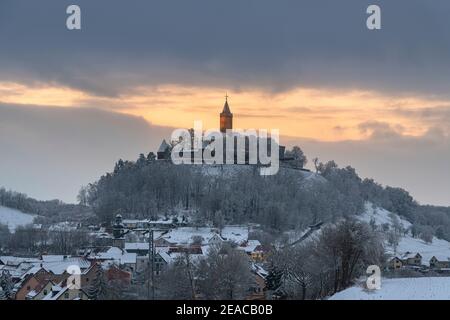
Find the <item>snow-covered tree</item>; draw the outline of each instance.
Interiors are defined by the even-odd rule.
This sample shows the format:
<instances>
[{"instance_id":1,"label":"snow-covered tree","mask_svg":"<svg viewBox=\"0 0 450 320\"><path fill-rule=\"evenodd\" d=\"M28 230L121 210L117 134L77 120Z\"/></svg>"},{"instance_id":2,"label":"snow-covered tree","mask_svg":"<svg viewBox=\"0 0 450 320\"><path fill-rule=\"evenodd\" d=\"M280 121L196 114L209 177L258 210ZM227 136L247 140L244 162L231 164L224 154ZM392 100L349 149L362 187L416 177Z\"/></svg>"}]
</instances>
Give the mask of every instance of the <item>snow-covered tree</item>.
<instances>
[{"instance_id":1,"label":"snow-covered tree","mask_svg":"<svg viewBox=\"0 0 450 320\"><path fill-rule=\"evenodd\" d=\"M12 299L14 294L13 293L14 284L12 280L12 278L9 272L4 270L3 270L1 275L0 278L0 286L4 295L6 299Z\"/></svg>"},{"instance_id":2,"label":"snow-covered tree","mask_svg":"<svg viewBox=\"0 0 450 320\"><path fill-rule=\"evenodd\" d=\"M0 301L3 300L7 300L6 294L5 293L1 287L0 290Z\"/></svg>"},{"instance_id":3,"label":"snow-covered tree","mask_svg":"<svg viewBox=\"0 0 450 320\"><path fill-rule=\"evenodd\" d=\"M105 276L103 269L99 266L96 271L96 275L94 280L88 290L88 293L89 299L94 300L102 300L107 299L108 293L108 288Z\"/></svg>"},{"instance_id":4,"label":"snow-covered tree","mask_svg":"<svg viewBox=\"0 0 450 320\"><path fill-rule=\"evenodd\" d=\"M229 299L229 300L245 298L254 280L254 276L251 272L249 259L246 254L242 251L235 249L228 245L221 245L223 246L214 247L209 250L207 258L200 262L198 276L198 285L200 293L207 299Z\"/></svg>"}]
</instances>

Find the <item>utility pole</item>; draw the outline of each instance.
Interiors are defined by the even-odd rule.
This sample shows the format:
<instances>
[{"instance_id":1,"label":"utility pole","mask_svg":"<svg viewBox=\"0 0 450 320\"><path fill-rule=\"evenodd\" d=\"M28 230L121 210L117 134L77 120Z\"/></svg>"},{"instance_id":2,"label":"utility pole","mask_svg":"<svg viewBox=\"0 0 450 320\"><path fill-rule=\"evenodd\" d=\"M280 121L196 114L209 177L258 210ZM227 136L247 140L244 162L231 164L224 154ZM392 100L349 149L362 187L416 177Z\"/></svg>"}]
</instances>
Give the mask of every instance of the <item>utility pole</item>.
<instances>
[{"instance_id":1,"label":"utility pole","mask_svg":"<svg viewBox=\"0 0 450 320\"><path fill-rule=\"evenodd\" d=\"M151 273L149 276L148 282L147 295L148 300L150 300L150 295L152 300L156 299L155 298L154 274L154 230L149 227L149 253L148 251L149 259L149 268L148 268ZM151 285L150 283L151 280Z\"/></svg>"}]
</instances>

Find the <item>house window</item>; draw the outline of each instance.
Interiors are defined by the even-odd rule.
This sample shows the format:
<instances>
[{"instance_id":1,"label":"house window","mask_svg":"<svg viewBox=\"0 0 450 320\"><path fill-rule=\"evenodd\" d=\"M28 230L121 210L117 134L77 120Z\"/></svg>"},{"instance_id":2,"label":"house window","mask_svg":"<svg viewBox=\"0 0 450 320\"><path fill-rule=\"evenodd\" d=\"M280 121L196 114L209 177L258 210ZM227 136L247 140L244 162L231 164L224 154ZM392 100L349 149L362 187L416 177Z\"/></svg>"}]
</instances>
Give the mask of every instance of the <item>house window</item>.
<instances>
[{"instance_id":1,"label":"house window","mask_svg":"<svg viewBox=\"0 0 450 320\"><path fill-rule=\"evenodd\" d=\"M31 289L31 287L29 286L27 286L27 291L30 291Z\"/></svg>"},{"instance_id":2,"label":"house window","mask_svg":"<svg viewBox=\"0 0 450 320\"><path fill-rule=\"evenodd\" d=\"M89 278L86 278L86 282L89 282Z\"/></svg>"},{"instance_id":3,"label":"house window","mask_svg":"<svg viewBox=\"0 0 450 320\"><path fill-rule=\"evenodd\" d=\"M49 293L47 292L49 291L45 290L43 291L44 295L47 295Z\"/></svg>"},{"instance_id":4,"label":"house window","mask_svg":"<svg viewBox=\"0 0 450 320\"><path fill-rule=\"evenodd\" d=\"M66 299L69 299L69 293L65 293L65 295L64 295Z\"/></svg>"}]
</instances>

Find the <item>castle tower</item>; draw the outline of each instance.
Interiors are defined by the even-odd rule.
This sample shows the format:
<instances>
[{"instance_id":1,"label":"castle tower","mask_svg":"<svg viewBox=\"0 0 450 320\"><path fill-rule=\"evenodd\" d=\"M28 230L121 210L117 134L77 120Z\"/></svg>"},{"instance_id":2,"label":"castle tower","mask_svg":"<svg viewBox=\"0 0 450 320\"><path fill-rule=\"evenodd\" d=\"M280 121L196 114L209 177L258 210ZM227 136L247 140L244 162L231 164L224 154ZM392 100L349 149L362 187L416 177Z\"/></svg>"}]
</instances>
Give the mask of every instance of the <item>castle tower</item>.
<instances>
[{"instance_id":1,"label":"castle tower","mask_svg":"<svg viewBox=\"0 0 450 320\"><path fill-rule=\"evenodd\" d=\"M112 246L117 247L123 249L125 245L124 230L124 226L122 221L122 217L119 213L118 215L117 213L115 222L113 226L113 241Z\"/></svg>"},{"instance_id":2,"label":"castle tower","mask_svg":"<svg viewBox=\"0 0 450 320\"><path fill-rule=\"evenodd\" d=\"M225 133L227 129L232 129L233 115L230 110L227 99L228 97L228 95L225 96L226 99L223 110L220 114L220 131L223 133Z\"/></svg>"}]
</instances>

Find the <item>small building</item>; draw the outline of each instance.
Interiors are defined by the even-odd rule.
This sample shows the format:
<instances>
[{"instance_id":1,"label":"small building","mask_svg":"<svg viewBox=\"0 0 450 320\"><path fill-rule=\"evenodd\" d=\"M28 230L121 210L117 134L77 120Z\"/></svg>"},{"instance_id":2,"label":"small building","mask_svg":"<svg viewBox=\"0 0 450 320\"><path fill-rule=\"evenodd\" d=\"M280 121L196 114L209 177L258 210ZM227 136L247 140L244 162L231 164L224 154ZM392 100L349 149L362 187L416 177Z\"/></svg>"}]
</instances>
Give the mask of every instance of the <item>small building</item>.
<instances>
[{"instance_id":1,"label":"small building","mask_svg":"<svg viewBox=\"0 0 450 320\"><path fill-rule=\"evenodd\" d=\"M144 229L148 228L148 222L147 220L129 219L124 219L123 222L124 227L127 229L133 229L131 230L140 229Z\"/></svg>"},{"instance_id":2,"label":"small building","mask_svg":"<svg viewBox=\"0 0 450 320\"><path fill-rule=\"evenodd\" d=\"M409 266L421 266L422 264L422 257L419 253L415 253L407 252L402 257L403 264Z\"/></svg>"},{"instance_id":3,"label":"small building","mask_svg":"<svg viewBox=\"0 0 450 320\"><path fill-rule=\"evenodd\" d=\"M157 159L160 160L166 160L170 159L170 151L171 147L170 146L166 141L164 138L157 152Z\"/></svg>"},{"instance_id":4,"label":"small building","mask_svg":"<svg viewBox=\"0 0 450 320\"><path fill-rule=\"evenodd\" d=\"M67 287L62 288L59 286L53 286L51 292L41 300L89 300L87 293L82 289L76 289L74 288L70 289L66 286Z\"/></svg>"},{"instance_id":5,"label":"small building","mask_svg":"<svg viewBox=\"0 0 450 320\"><path fill-rule=\"evenodd\" d=\"M396 270L402 268L404 264L403 265L403 261L399 258L395 256L389 262L389 269Z\"/></svg>"},{"instance_id":6,"label":"small building","mask_svg":"<svg viewBox=\"0 0 450 320\"><path fill-rule=\"evenodd\" d=\"M55 283L49 280L47 280L42 282L27 294L26 299L27 300L41 300L50 293L52 288L55 284Z\"/></svg>"},{"instance_id":7,"label":"small building","mask_svg":"<svg viewBox=\"0 0 450 320\"><path fill-rule=\"evenodd\" d=\"M132 278L132 274L129 272L121 269L115 265L112 265L111 267L106 270L105 275L107 280L109 281L113 281L118 282L123 285L126 286L130 285L131 283Z\"/></svg>"},{"instance_id":8,"label":"small building","mask_svg":"<svg viewBox=\"0 0 450 320\"><path fill-rule=\"evenodd\" d=\"M435 269L446 269L450 268L450 261L448 257L440 257L434 256L429 260L430 268Z\"/></svg>"}]
</instances>

